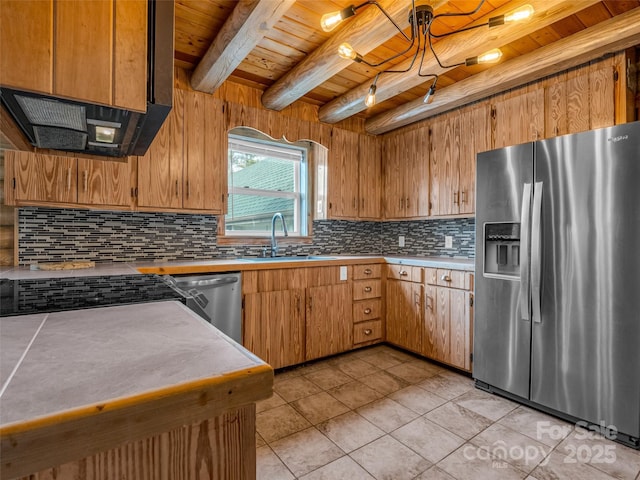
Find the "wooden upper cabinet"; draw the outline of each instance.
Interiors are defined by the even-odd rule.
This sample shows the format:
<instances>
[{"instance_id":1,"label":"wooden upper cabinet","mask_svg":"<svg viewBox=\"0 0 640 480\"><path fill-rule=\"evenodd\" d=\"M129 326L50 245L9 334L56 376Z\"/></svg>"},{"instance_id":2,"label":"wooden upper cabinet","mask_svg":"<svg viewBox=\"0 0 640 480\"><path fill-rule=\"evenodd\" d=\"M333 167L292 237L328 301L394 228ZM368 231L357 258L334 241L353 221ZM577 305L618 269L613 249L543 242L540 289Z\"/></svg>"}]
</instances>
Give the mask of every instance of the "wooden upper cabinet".
<instances>
[{"instance_id":1,"label":"wooden upper cabinet","mask_svg":"<svg viewBox=\"0 0 640 480\"><path fill-rule=\"evenodd\" d=\"M114 76L113 101L114 106L145 112L147 107L147 27L147 0L115 0L115 6L113 76Z\"/></svg>"},{"instance_id":2,"label":"wooden upper cabinet","mask_svg":"<svg viewBox=\"0 0 640 480\"><path fill-rule=\"evenodd\" d=\"M492 149L490 143L490 111L487 103L481 105L463 110L460 119L460 141L459 145L458 182L459 195L458 214L475 214L476 154Z\"/></svg>"},{"instance_id":3,"label":"wooden upper cabinet","mask_svg":"<svg viewBox=\"0 0 640 480\"><path fill-rule=\"evenodd\" d=\"M131 174L129 161L122 162L82 159L78 158L77 163L78 185L78 203L93 205L118 206L127 206L131 204L130 186Z\"/></svg>"},{"instance_id":4,"label":"wooden upper cabinet","mask_svg":"<svg viewBox=\"0 0 640 480\"><path fill-rule=\"evenodd\" d=\"M430 179L431 205L431 216L471 214L475 213L475 166L477 152L490 150L489 110L486 103L477 107L467 108L445 116L432 124L431 132Z\"/></svg>"},{"instance_id":5,"label":"wooden upper cabinet","mask_svg":"<svg viewBox=\"0 0 640 480\"><path fill-rule=\"evenodd\" d=\"M431 129L430 179L431 215L449 215L458 213L459 199L458 176L460 134L460 123L458 115L448 115L433 123Z\"/></svg>"},{"instance_id":6,"label":"wooden upper cabinet","mask_svg":"<svg viewBox=\"0 0 640 480\"><path fill-rule=\"evenodd\" d=\"M493 104L494 130L493 149L542 139L544 135L544 92L542 88L537 89L529 92L523 89L519 92L512 93L514 96L497 101Z\"/></svg>"},{"instance_id":7,"label":"wooden upper cabinet","mask_svg":"<svg viewBox=\"0 0 640 480\"><path fill-rule=\"evenodd\" d=\"M359 136L356 132L335 128L332 130L331 145L329 149L328 168L328 188L329 214L330 218L357 218L359 198L358 187Z\"/></svg>"},{"instance_id":8,"label":"wooden upper cabinet","mask_svg":"<svg viewBox=\"0 0 640 480\"><path fill-rule=\"evenodd\" d=\"M224 103L210 95L196 92L187 92L185 96L184 109L184 176L183 181L184 187L183 205L184 209L209 210L223 214L223 194L226 183L227 148L227 137L225 128Z\"/></svg>"},{"instance_id":9,"label":"wooden upper cabinet","mask_svg":"<svg viewBox=\"0 0 640 480\"><path fill-rule=\"evenodd\" d=\"M112 65L113 53L112 49L113 39L113 0L95 0L84 2L65 0L57 0L55 4L54 71L54 94L69 98L76 98L107 105L112 104Z\"/></svg>"},{"instance_id":10,"label":"wooden upper cabinet","mask_svg":"<svg viewBox=\"0 0 640 480\"><path fill-rule=\"evenodd\" d=\"M615 91L614 58L610 57L602 60L556 76L550 80L545 88L545 137L552 137L615 125Z\"/></svg>"},{"instance_id":11,"label":"wooden upper cabinet","mask_svg":"<svg viewBox=\"0 0 640 480\"><path fill-rule=\"evenodd\" d=\"M147 0L96 0L86 1L64 0L1 0L0 41L0 83L9 87L83 101L146 112Z\"/></svg>"},{"instance_id":12,"label":"wooden upper cabinet","mask_svg":"<svg viewBox=\"0 0 640 480\"><path fill-rule=\"evenodd\" d=\"M205 211L211 213L224 213L224 195L227 183L226 175L227 167L227 136L224 113L224 102L214 99L211 95L178 89L174 89L173 107L167 119L161 128L146 154L138 159L138 206L146 210L176 210Z\"/></svg>"},{"instance_id":13,"label":"wooden upper cabinet","mask_svg":"<svg viewBox=\"0 0 640 480\"><path fill-rule=\"evenodd\" d=\"M1 0L0 8L0 85L51 94L52 90L52 82L53 50L51 41L53 36L53 0Z\"/></svg>"},{"instance_id":14,"label":"wooden upper cabinet","mask_svg":"<svg viewBox=\"0 0 640 480\"><path fill-rule=\"evenodd\" d=\"M60 157L42 154L6 150L5 155L5 162L13 162L13 172L15 180L15 189L14 196L16 201L60 203L77 203L77 166L76 159L72 157Z\"/></svg>"},{"instance_id":15,"label":"wooden upper cabinet","mask_svg":"<svg viewBox=\"0 0 640 480\"><path fill-rule=\"evenodd\" d=\"M369 135L359 135L359 171L358 175L359 181L358 189L359 195L359 203L358 217L365 219L381 219L382 179L382 171L380 142L376 137Z\"/></svg>"},{"instance_id":16,"label":"wooden upper cabinet","mask_svg":"<svg viewBox=\"0 0 640 480\"><path fill-rule=\"evenodd\" d=\"M182 131L183 121L183 94L181 90L174 89L173 108L144 156L138 158L138 207L149 207L155 209L182 209L182 193L183 139Z\"/></svg>"},{"instance_id":17,"label":"wooden upper cabinet","mask_svg":"<svg viewBox=\"0 0 640 480\"><path fill-rule=\"evenodd\" d=\"M383 197L384 213L385 218L390 219L402 218L404 215L403 201L404 195L404 170L400 150L400 135L395 134L385 135L383 142L384 174L384 193Z\"/></svg>"},{"instance_id":18,"label":"wooden upper cabinet","mask_svg":"<svg viewBox=\"0 0 640 480\"><path fill-rule=\"evenodd\" d=\"M428 131L424 126L418 129L386 135L383 140L384 176L384 214L386 219L419 218L426 217L428 213L429 193L429 184L428 163L429 159L428 142Z\"/></svg>"}]
</instances>

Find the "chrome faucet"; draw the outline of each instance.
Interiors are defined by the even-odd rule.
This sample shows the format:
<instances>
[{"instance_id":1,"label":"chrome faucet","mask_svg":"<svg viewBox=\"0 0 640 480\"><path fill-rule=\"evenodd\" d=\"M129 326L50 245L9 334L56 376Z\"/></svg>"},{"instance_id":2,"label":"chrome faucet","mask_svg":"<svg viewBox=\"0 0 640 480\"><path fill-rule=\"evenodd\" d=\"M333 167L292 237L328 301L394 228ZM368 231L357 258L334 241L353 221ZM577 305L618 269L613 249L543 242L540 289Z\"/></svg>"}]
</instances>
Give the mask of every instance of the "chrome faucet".
<instances>
[{"instance_id":1,"label":"chrome faucet","mask_svg":"<svg viewBox=\"0 0 640 480\"><path fill-rule=\"evenodd\" d=\"M271 257L276 257L278 249L277 242L275 234L275 227L276 219L279 218L281 219L284 235L285 237L288 236L288 233L285 221L283 215L279 212L273 215L271 223Z\"/></svg>"}]
</instances>

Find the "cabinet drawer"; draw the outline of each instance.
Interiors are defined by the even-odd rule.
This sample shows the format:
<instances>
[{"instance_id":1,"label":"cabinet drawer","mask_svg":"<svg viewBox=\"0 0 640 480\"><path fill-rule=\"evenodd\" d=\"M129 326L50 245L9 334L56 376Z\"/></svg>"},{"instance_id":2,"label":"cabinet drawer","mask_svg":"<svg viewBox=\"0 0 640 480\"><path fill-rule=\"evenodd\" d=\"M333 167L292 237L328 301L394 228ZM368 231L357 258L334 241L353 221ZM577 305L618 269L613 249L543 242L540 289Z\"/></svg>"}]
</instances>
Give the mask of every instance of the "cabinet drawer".
<instances>
[{"instance_id":1,"label":"cabinet drawer","mask_svg":"<svg viewBox=\"0 0 640 480\"><path fill-rule=\"evenodd\" d=\"M360 300L372 298L376 298L381 296L381 280L359 280L353 282L353 300Z\"/></svg>"},{"instance_id":2,"label":"cabinet drawer","mask_svg":"<svg viewBox=\"0 0 640 480\"><path fill-rule=\"evenodd\" d=\"M353 339L354 345L379 340L382 338L382 320L374 320L355 324L353 328Z\"/></svg>"},{"instance_id":3,"label":"cabinet drawer","mask_svg":"<svg viewBox=\"0 0 640 480\"><path fill-rule=\"evenodd\" d=\"M353 268L353 279L358 280L372 278L380 278L381 276L382 264L372 264L370 265L355 265Z\"/></svg>"},{"instance_id":4,"label":"cabinet drawer","mask_svg":"<svg viewBox=\"0 0 640 480\"><path fill-rule=\"evenodd\" d=\"M353 304L353 322L359 322L379 318L381 317L382 309L381 299L371 299L369 300L364 300Z\"/></svg>"},{"instance_id":5,"label":"cabinet drawer","mask_svg":"<svg viewBox=\"0 0 640 480\"><path fill-rule=\"evenodd\" d=\"M388 278L415 282L420 284L423 280L423 267L416 267L401 265L396 265L392 264L388 266L387 274Z\"/></svg>"},{"instance_id":6,"label":"cabinet drawer","mask_svg":"<svg viewBox=\"0 0 640 480\"><path fill-rule=\"evenodd\" d=\"M464 289L466 287L465 276L466 272L462 271L455 270L441 269L437 269L437 285L442 286L460 289Z\"/></svg>"}]
</instances>

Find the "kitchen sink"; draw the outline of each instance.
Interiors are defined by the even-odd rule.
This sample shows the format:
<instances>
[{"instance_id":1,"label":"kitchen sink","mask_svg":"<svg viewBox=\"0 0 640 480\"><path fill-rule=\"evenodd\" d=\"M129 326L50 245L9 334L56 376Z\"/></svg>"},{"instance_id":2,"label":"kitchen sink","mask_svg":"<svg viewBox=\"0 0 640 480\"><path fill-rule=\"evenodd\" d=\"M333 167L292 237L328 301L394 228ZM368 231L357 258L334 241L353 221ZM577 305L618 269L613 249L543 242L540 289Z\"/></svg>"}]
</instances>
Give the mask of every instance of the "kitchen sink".
<instances>
[{"instance_id":1,"label":"kitchen sink","mask_svg":"<svg viewBox=\"0 0 640 480\"><path fill-rule=\"evenodd\" d=\"M295 261L318 260L332 260L336 257L324 256L306 255L308 256L290 256L268 257L247 257L239 258L236 260L251 262L267 262L290 261Z\"/></svg>"}]
</instances>

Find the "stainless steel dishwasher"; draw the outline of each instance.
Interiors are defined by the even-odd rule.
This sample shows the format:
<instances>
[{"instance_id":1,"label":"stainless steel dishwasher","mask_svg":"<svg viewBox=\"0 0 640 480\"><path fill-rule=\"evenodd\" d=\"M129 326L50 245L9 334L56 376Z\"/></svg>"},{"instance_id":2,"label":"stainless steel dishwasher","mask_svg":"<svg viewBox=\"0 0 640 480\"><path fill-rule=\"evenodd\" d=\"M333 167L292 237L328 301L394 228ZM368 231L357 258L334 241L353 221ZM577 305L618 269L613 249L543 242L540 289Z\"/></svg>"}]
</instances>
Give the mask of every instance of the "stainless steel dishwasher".
<instances>
[{"instance_id":1,"label":"stainless steel dishwasher","mask_svg":"<svg viewBox=\"0 0 640 480\"><path fill-rule=\"evenodd\" d=\"M204 318L221 331L237 342L242 344L242 320L241 273L236 271L231 273L181 276L172 276L174 285L187 294L187 306Z\"/></svg>"}]
</instances>

